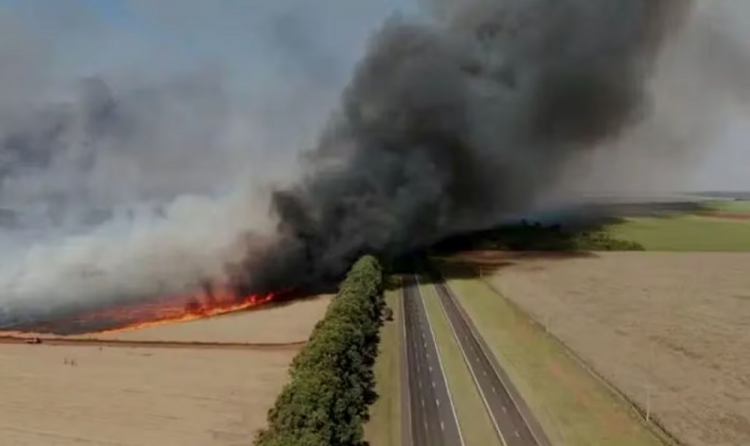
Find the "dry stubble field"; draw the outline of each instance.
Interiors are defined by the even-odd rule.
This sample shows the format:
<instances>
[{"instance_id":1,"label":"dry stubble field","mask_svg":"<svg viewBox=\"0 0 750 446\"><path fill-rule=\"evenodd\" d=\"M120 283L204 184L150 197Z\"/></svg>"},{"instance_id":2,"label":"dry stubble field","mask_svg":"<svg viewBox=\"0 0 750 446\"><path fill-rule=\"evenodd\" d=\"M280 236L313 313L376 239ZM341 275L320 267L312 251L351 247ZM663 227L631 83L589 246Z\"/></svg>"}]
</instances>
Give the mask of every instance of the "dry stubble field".
<instances>
[{"instance_id":1,"label":"dry stubble field","mask_svg":"<svg viewBox=\"0 0 750 446\"><path fill-rule=\"evenodd\" d=\"M288 377L287 368L297 351L286 348L276 350L181 348L15 345L0 345L0 446L48 446L93 445L100 446L249 445L256 430L264 426L266 414ZM284 306L195 322L154 327L138 331L111 334L103 337L132 341L282 343L306 340L316 322L321 318L330 299L318 298Z\"/></svg>"},{"instance_id":2,"label":"dry stubble field","mask_svg":"<svg viewBox=\"0 0 750 446\"><path fill-rule=\"evenodd\" d=\"M591 257L568 259L525 259L499 269L489 281L504 295L514 301L540 321L548 320L550 330L594 368L638 404L645 408L649 387L652 411L668 430L688 446L718 445L747 446L750 440L750 253L601 253Z\"/></svg>"}]
</instances>

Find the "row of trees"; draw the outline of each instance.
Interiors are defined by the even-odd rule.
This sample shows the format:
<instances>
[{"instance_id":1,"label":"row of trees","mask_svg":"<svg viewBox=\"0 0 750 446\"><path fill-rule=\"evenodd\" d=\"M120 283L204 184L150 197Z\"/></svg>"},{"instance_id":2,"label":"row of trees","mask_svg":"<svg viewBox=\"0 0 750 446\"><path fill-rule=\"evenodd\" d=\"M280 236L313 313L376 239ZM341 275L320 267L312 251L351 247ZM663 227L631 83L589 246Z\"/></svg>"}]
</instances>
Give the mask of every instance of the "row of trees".
<instances>
[{"instance_id":1,"label":"row of trees","mask_svg":"<svg viewBox=\"0 0 750 446\"><path fill-rule=\"evenodd\" d=\"M373 368L378 349L379 335L385 303L382 294L384 284L382 267L374 257L366 256L355 263L342 283L338 295L332 301L324 317L315 328L306 346L293 361L290 368L291 380L283 389L268 416L268 427L259 433L255 442L256 446L358 446L363 444L363 425L368 416L368 407L376 398Z\"/></svg>"}]
</instances>

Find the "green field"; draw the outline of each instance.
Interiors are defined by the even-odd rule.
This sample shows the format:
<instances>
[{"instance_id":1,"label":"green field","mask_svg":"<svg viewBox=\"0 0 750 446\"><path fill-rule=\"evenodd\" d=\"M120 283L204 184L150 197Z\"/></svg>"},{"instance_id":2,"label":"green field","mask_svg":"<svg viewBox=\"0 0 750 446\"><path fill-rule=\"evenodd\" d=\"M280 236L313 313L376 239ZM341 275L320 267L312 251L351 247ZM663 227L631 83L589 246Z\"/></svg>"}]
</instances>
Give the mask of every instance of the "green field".
<instances>
[{"instance_id":1,"label":"green field","mask_svg":"<svg viewBox=\"0 0 750 446\"><path fill-rule=\"evenodd\" d=\"M709 202L705 205L710 209L723 212L750 213L750 201L739 201L719 200Z\"/></svg>"},{"instance_id":2,"label":"green field","mask_svg":"<svg viewBox=\"0 0 750 446\"><path fill-rule=\"evenodd\" d=\"M500 442L496 435L490 418L468 368L466 364L435 290L432 285L421 285L420 289L424 300L437 345L463 437L466 446L500 446Z\"/></svg>"},{"instance_id":3,"label":"green field","mask_svg":"<svg viewBox=\"0 0 750 446\"><path fill-rule=\"evenodd\" d=\"M401 385L400 380L401 360L401 333L399 328L402 323L402 312L400 290L386 292L386 300L388 307L392 309L394 313L393 321L387 321L381 330L380 349L374 369L376 381L376 388L379 398L370 408L370 421L365 427L365 437L371 446L396 446L401 444Z\"/></svg>"},{"instance_id":4,"label":"green field","mask_svg":"<svg viewBox=\"0 0 750 446\"><path fill-rule=\"evenodd\" d=\"M524 313L504 298L495 293L484 281L473 279L455 279L448 282L519 391L535 414L554 446L658 446L664 444L657 434L645 426L635 411L600 381L591 375L557 340L546 333Z\"/></svg>"},{"instance_id":5,"label":"green field","mask_svg":"<svg viewBox=\"0 0 750 446\"><path fill-rule=\"evenodd\" d=\"M706 252L743 252L750 251L750 221L738 221L709 217L703 217L687 215L669 218L631 218L622 223L610 227L609 232L616 237L640 243L648 250L653 251Z\"/></svg>"}]
</instances>

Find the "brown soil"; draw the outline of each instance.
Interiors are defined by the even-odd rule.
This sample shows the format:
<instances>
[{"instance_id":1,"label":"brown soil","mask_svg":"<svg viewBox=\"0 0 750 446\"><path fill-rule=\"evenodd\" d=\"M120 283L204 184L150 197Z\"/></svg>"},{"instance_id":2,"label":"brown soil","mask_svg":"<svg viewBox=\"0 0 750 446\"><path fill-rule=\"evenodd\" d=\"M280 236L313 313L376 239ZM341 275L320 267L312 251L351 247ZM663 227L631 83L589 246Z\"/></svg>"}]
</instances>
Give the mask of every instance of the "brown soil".
<instances>
[{"instance_id":1,"label":"brown soil","mask_svg":"<svg viewBox=\"0 0 750 446\"><path fill-rule=\"evenodd\" d=\"M490 281L499 291L519 304L540 321L549 320L550 330L575 351L596 370L642 407L646 407L649 400L652 413L674 435L689 446L719 445L746 446L750 444L750 274L750 254L704 253L602 253L593 257L568 259L520 258L499 269Z\"/></svg>"}]
</instances>

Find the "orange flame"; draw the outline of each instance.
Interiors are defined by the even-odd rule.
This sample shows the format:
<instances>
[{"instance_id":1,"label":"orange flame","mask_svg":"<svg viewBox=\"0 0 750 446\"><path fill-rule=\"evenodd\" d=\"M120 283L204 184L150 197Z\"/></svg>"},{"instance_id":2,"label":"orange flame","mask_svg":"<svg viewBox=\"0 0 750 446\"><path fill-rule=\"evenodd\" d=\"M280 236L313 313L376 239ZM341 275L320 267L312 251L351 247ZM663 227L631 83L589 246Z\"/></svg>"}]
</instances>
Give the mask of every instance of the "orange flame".
<instances>
[{"instance_id":1,"label":"orange flame","mask_svg":"<svg viewBox=\"0 0 750 446\"><path fill-rule=\"evenodd\" d=\"M183 296L179 296L154 302L134 304L124 307L113 308L89 314L79 319L79 323L103 321L109 320L117 324L119 328L100 330L97 334L122 332L161 325L191 321L245 310L266 304L274 300L277 294L271 293L264 295L251 294L240 298L231 288L223 287Z\"/></svg>"}]
</instances>

